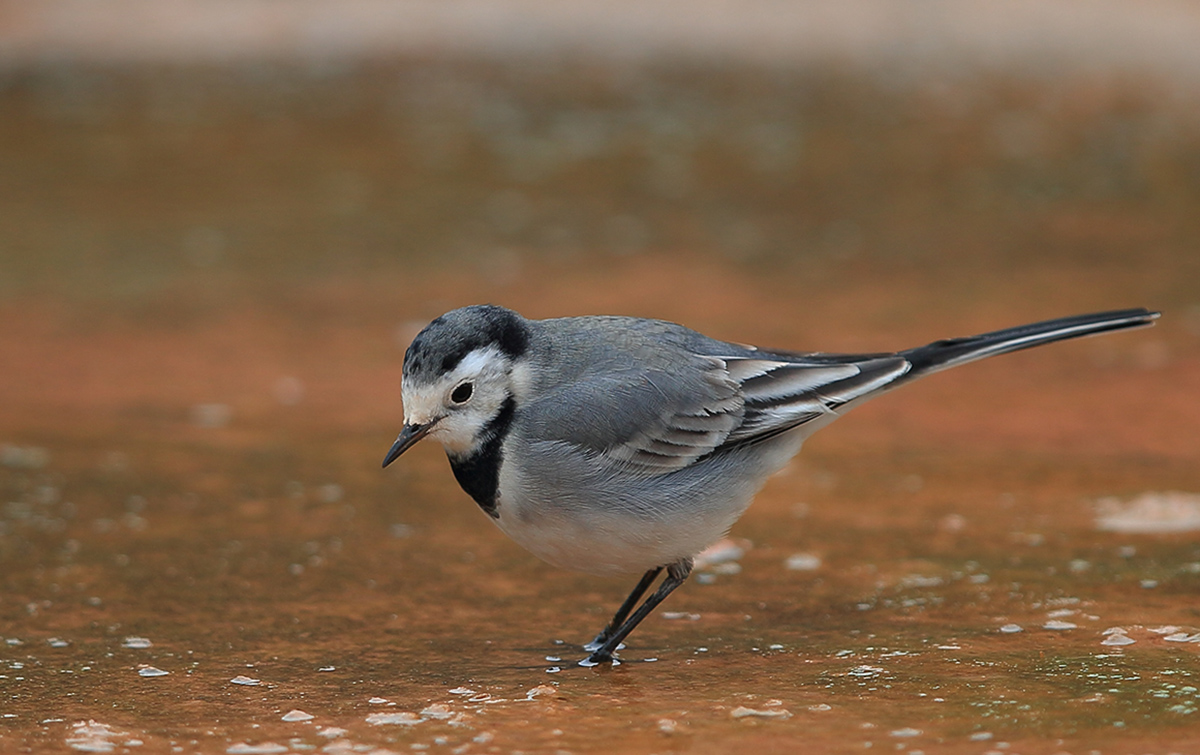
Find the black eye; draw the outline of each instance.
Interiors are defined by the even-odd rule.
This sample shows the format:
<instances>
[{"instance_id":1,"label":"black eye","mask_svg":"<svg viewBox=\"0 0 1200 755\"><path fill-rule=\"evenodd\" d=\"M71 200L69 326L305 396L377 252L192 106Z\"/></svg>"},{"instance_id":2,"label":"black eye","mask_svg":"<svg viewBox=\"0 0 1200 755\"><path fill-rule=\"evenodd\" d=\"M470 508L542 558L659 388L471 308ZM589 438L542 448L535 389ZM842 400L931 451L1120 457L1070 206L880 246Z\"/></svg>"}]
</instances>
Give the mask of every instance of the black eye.
<instances>
[{"instance_id":1,"label":"black eye","mask_svg":"<svg viewBox=\"0 0 1200 755\"><path fill-rule=\"evenodd\" d=\"M450 399L457 404L462 404L468 401L471 397L473 393L473 384L470 382L464 382L456 387L451 394Z\"/></svg>"}]
</instances>

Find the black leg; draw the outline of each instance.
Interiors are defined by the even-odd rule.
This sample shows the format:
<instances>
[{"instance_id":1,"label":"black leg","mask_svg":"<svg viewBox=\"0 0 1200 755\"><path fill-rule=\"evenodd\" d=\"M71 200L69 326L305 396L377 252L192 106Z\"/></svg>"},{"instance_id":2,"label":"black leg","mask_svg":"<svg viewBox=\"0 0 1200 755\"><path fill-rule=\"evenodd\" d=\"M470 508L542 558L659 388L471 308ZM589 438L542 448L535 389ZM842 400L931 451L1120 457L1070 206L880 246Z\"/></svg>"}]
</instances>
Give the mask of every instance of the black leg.
<instances>
[{"instance_id":1,"label":"black leg","mask_svg":"<svg viewBox=\"0 0 1200 755\"><path fill-rule=\"evenodd\" d=\"M585 666L591 666L613 661L613 654L624 638L672 592L685 582L692 568L691 558L667 566L667 575L657 589L616 631L612 632L602 646L593 651L589 657L579 664ZM647 587L652 578L649 572L643 581ZM639 587L645 589L640 582Z\"/></svg>"},{"instance_id":2,"label":"black leg","mask_svg":"<svg viewBox=\"0 0 1200 755\"><path fill-rule=\"evenodd\" d=\"M586 651L595 651L602 647L607 641L621 626L642 596L662 571L664 567L657 567L647 571L617 611L607 626L590 642L583 646Z\"/></svg>"}]
</instances>

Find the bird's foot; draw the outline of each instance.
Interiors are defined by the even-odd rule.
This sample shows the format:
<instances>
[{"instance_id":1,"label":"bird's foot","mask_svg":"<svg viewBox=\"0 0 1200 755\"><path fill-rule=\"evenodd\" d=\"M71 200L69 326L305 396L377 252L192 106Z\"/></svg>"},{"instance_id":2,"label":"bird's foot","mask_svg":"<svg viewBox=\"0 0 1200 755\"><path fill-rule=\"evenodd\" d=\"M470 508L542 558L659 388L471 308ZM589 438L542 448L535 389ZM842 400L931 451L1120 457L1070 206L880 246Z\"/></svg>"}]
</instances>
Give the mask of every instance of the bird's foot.
<instances>
[{"instance_id":1,"label":"bird's foot","mask_svg":"<svg viewBox=\"0 0 1200 755\"><path fill-rule=\"evenodd\" d=\"M607 663L615 667L621 664L621 660L613 654L608 654L597 651L593 653L586 658L578 662L578 666L588 668L598 666Z\"/></svg>"},{"instance_id":2,"label":"bird's foot","mask_svg":"<svg viewBox=\"0 0 1200 755\"><path fill-rule=\"evenodd\" d=\"M607 643L609 636L603 633L597 635L594 639L582 646L583 649L591 653L595 656L597 651L601 649ZM620 650L626 647L624 643L620 643L614 650Z\"/></svg>"}]
</instances>

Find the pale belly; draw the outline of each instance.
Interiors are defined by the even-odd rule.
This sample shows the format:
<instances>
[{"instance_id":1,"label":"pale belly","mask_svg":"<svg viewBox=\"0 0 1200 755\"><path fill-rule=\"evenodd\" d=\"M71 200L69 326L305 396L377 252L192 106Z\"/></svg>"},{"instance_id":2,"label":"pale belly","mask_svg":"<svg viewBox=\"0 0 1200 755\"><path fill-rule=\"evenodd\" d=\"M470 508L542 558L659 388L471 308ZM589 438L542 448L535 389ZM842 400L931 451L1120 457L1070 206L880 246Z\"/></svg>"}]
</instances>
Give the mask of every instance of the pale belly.
<instances>
[{"instance_id":1,"label":"pale belly","mask_svg":"<svg viewBox=\"0 0 1200 755\"><path fill-rule=\"evenodd\" d=\"M729 511L726 515L680 518L651 522L638 518L609 515L546 514L538 517L520 516L510 507L501 505L496 523L508 536L539 558L555 566L600 575L638 573L692 556L725 534L741 512Z\"/></svg>"},{"instance_id":2,"label":"pale belly","mask_svg":"<svg viewBox=\"0 0 1200 755\"><path fill-rule=\"evenodd\" d=\"M673 480L633 481L610 473L600 474L571 460L557 465L541 463L528 472L508 463L501 470L496 524L502 531L537 557L555 566L600 575L611 575L642 572L693 556L726 534L747 507L764 482L799 450L803 437L780 437L777 442L762 445L747 454L676 472Z\"/></svg>"}]
</instances>

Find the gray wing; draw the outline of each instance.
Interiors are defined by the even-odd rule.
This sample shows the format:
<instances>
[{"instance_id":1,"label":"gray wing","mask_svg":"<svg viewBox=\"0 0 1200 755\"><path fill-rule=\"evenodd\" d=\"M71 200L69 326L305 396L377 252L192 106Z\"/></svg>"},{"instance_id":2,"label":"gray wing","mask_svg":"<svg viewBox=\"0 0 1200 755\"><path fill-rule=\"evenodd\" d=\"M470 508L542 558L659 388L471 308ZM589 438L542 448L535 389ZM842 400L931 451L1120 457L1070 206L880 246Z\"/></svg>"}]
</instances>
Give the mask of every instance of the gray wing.
<instances>
[{"instance_id":1,"label":"gray wing","mask_svg":"<svg viewBox=\"0 0 1200 755\"><path fill-rule=\"evenodd\" d=\"M653 475L678 470L724 448L764 440L823 417L827 418L857 399L873 394L907 374L910 364L898 355L845 356L768 354L749 356L711 356L688 354L692 361L671 370L651 369L612 372L566 385L528 406L526 417L536 438L569 442L633 471Z\"/></svg>"},{"instance_id":2,"label":"gray wing","mask_svg":"<svg viewBox=\"0 0 1200 755\"><path fill-rule=\"evenodd\" d=\"M602 376L573 382L529 404L523 411L534 437L567 442L602 456L629 469L646 474L660 474L683 468L718 449L743 421L743 402L738 383L730 376L722 359L690 354L691 361L669 371L661 369L611 371Z\"/></svg>"},{"instance_id":3,"label":"gray wing","mask_svg":"<svg viewBox=\"0 0 1200 755\"><path fill-rule=\"evenodd\" d=\"M728 373L739 385L744 405L742 422L728 436L725 444L743 444L766 439L821 418L836 414L858 400L874 394L888 387L909 373L911 366L907 359L894 354L863 355L779 354L724 357Z\"/></svg>"}]
</instances>

